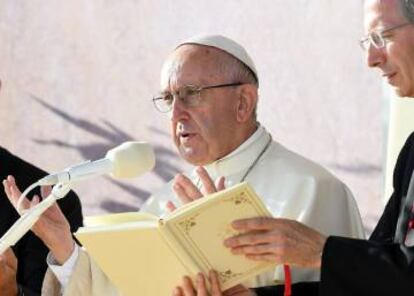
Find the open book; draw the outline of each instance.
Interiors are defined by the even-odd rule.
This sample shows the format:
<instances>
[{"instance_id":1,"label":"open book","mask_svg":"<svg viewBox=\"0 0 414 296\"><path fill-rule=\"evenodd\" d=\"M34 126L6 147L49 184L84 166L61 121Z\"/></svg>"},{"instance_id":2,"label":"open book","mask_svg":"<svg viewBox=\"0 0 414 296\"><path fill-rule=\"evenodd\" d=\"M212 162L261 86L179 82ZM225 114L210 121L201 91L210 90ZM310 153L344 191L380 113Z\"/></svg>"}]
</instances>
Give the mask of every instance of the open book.
<instances>
[{"instance_id":1,"label":"open book","mask_svg":"<svg viewBox=\"0 0 414 296\"><path fill-rule=\"evenodd\" d=\"M86 220L86 226L80 229L75 235L80 241L95 261L118 288L123 295L142 295L155 296L170 295L175 286L180 284L184 275L188 275L194 279L198 272L208 273L209 269L215 269L218 273L223 291L275 266L273 263L248 260L242 256L233 255L230 250L224 247L223 242L226 238L239 234L231 227L231 222L238 219L262 216L271 216L259 198L247 183L242 183L233 187L205 197L183 206L175 211L162 218L144 212L125 213L91 217Z\"/></svg>"}]
</instances>

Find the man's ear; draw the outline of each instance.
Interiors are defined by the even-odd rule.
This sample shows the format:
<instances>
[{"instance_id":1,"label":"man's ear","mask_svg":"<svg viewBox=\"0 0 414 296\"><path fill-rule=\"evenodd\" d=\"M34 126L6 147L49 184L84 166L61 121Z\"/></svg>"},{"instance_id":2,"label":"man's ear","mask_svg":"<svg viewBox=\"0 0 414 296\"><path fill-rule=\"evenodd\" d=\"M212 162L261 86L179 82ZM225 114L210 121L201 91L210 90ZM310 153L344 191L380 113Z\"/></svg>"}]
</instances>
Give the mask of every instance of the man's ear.
<instances>
[{"instance_id":1,"label":"man's ear","mask_svg":"<svg viewBox=\"0 0 414 296\"><path fill-rule=\"evenodd\" d=\"M239 87L239 95L237 109L237 120L239 123L243 123L251 119L254 111L256 107L258 95L257 87L252 84L244 84Z\"/></svg>"}]
</instances>

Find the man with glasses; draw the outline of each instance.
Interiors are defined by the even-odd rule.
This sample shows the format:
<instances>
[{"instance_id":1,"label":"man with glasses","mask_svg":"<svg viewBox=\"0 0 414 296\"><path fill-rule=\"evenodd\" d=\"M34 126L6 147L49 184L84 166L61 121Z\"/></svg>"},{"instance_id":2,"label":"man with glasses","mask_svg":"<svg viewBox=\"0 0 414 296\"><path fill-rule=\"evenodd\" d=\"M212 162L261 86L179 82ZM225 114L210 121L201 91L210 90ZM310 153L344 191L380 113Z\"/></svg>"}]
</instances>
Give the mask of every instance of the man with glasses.
<instances>
[{"instance_id":1,"label":"man with glasses","mask_svg":"<svg viewBox=\"0 0 414 296\"><path fill-rule=\"evenodd\" d=\"M173 193L170 185L178 198L175 202L186 203L202 196L202 190L210 193L215 191L215 185L204 181L203 176L208 175L217 183L224 182L226 187L245 181L249 182L271 211L274 216L295 219L319 229L324 233L342 233L346 236L363 237L363 232L357 208L347 187L321 167L288 150L272 139L271 135L257 121L256 113L258 97L258 74L253 61L244 48L232 40L222 36L201 36L188 40L177 47L164 63L161 74L161 93L153 98L154 104L159 111L167 113L171 120L171 134L181 156L196 168L189 172L179 175L160 192L151 197L141 210L160 213L167 207L174 208L170 202ZM284 282L283 268L277 268L276 273L263 274L250 282L248 286L262 286L275 281ZM319 276L316 270L292 268L293 282L318 280ZM331 198L335 191L335 199Z\"/></svg>"},{"instance_id":2,"label":"man with glasses","mask_svg":"<svg viewBox=\"0 0 414 296\"><path fill-rule=\"evenodd\" d=\"M179 45L170 55L164 63L161 74L161 93L152 98L156 108L170 118L171 126L171 135L181 157L195 167L192 171L177 175L174 179L150 198L142 208L143 211L162 215L167 209L173 210L176 205L189 202L202 196L202 192L214 192L217 186L207 181L209 175L214 180L218 180L218 189L231 186L243 181L249 182L268 207L274 216L298 220L324 233L363 238L363 229L356 204L348 188L331 174L320 166L290 151L272 139L271 135L257 121L256 114L258 95L258 75L254 63L243 47L232 40L222 36L204 36L191 39ZM62 285L66 295L99 295L116 293L86 253L72 244L51 245L51 254L57 258L50 257L51 267L57 278L50 272L44 288L46 295L56 293ZM278 268L273 272L265 273L245 284L250 287L258 287L284 281L283 269ZM292 268L292 281L316 281L320 278L317 270L302 268ZM53 231L46 232L44 239L48 241ZM5 184L11 188L15 184ZM176 200L171 201L175 194Z\"/></svg>"},{"instance_id":3,"label":"man with glasses","mask_svg":"<svg viewBox=\"0 0 414 296\"><path fill-rule=\"evenodd\" d=\"M414 132L408 138L399 155L394 172L394 191L373 233L368 241L332 236L328 237L300 223L281 219L261 219L257 218L234 222L233 226L240 231L254 231L244 235L229 239L225 243L234 253L244 255L257 260L271 260L278 263L314 268L321 268L321 281L319 287L319 295L378 295L414 295ZM414 98L414 0L368 0L365 9L365 24L367 36L361 40L361 46L367 51L367 63L369 67L378 68L383 76L399 96ZM273 295L276 289L271 287L258 290L258 295ZM261 249L255 249L258 245L252 241L256 237L257 231L262 231Z\"/></svg>"}]
</instances>

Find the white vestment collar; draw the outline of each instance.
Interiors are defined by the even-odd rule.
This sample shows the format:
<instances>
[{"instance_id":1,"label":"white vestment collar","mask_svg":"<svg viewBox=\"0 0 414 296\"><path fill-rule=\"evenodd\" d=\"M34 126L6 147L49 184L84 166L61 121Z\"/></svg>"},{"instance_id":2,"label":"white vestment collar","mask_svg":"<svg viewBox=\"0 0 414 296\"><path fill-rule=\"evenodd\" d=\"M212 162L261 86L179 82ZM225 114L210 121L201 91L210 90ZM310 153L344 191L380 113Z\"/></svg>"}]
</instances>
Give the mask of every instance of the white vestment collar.
<instances>
[{"instance_id":1,"label":"white vestment collar","mask_svg":"<svg viewBox=\"0 0 414 296\"><path fill-rule=\"evenodd\" d=\"M253 163L255 162L259 155L265 148L269 142L271 138L270 134L261 126L258 126L257 130L244 142L232 152L224 157L208 165L204 166L210 176L214 180L221 176L229 176L237 173L244 170L248 170ZM192 176L198 176L194 171Z\"/></svg>"}]
</instances>

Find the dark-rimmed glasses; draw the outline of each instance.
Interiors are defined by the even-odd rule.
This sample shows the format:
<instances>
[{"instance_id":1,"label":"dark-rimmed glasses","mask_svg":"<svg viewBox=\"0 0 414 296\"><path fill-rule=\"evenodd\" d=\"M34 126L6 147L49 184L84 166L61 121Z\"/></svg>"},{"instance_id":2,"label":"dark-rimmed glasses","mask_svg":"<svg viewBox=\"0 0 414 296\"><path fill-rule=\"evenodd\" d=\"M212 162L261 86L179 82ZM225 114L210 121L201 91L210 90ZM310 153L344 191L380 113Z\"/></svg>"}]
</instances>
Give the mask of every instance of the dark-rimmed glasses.
<instances>
[{"instance_id":1,"label":"dark-rimmed glasses","mask_svg":"<svg viewBox=\"0 0 414 296\"><path fill-rule=\"evenodd\" d=\"M165 113L171 111L174 98L178 98L182 102L184 106L189 107L195 107L199 105L201 101L201 92L208 89L220 88L238 86L245 84L241 82L237 82L235 83L231 83L215 85L201 87L192 85L188 85L181 88L174 92L165 92L153 97L153 101L154 105L158 111Z\"/></svg>"},{"instance_id":2,"label":"dark-rimmed glasses","mask_svg":"<svg viewBox=\"0 0 414 296\"><path fill-rule=\"evenodd\" d=\"M378 49L385 47L387 41L387 37L383 35L397 29L402 28L409 25L413 25L413 23L407 22L409 23L405 23L394 26L378 31L373 31L371 32L365 37L360 40L360 44L361 48L365 51L368 51L371 45Z\"/></svg>"}]
</instances>

